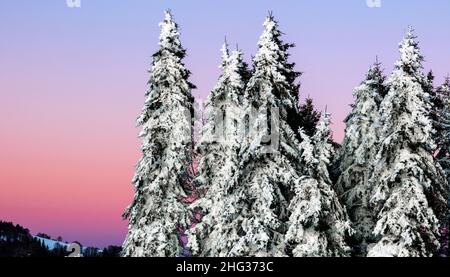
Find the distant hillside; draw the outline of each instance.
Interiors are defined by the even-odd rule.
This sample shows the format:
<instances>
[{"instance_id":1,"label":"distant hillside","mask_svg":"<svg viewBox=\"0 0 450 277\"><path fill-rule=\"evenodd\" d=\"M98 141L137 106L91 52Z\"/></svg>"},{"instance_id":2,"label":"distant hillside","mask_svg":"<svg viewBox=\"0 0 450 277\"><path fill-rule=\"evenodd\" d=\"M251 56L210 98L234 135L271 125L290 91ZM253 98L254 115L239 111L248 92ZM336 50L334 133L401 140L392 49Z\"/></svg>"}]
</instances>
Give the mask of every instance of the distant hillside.
<instances>
[{"instance_id":1,"label":"distant hillside","mask_svg":"<svg viewBox=\"0 0 450 277\"><path fill-rule=\"evenodd\" d=\"M67 257L70 253L68 250L69 243L62 240L61 237L54 239L44 233L40 233L35 236L31 235L29 230L19 225L16 225L10 222L6 222L0 221L0 257ZM79 243L78 243L81 247L81 252L84 257L117 257L120 255L121 247L115 246L109 246L103 249L99 249L94 247L84 247Z\"/></svg>"}]
</instances>

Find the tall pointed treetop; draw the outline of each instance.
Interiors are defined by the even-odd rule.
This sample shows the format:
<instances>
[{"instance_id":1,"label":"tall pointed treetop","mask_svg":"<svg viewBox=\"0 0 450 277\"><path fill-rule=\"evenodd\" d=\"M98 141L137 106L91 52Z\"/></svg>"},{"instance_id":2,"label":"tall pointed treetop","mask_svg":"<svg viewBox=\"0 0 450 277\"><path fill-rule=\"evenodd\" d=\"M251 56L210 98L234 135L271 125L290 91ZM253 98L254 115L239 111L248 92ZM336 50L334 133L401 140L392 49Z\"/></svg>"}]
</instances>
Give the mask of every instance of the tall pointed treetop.
<instances>
[{"instance_id":1,"label":"tall pointed treetop","mask_svg":"<svg viewBox=\"0 0 450 277\"><path fill-rule=\"evenodd\" d=\"M300 105L298 118L299 120L299 124L305 134L311 137L315 134L318 122L320 121L320 116L321 118L320 112L316 111L313 103L313 99L309 97L306 99L304 104Z\"/></svg>"},{"instance_id":2,"label":"tall pointed treetop","mask_svg":"<svg viewBox=\"0 0 450 277\"><path fill-rule=\"evenodd\" d=\"M421 54L419 46L411 26L407 32L399 47L400 57L396 63L396 67L388 81L390 91L386 97L380 111L384 115L382 118L383 131L386 136L395 131L396 135L402 136L413 143L423 144L426 149L435 149L435 144L433 138L433 128L429 113L431 109L431 105L428 93L424 90L425 76L422 71L422 62L424 58ZM408 120L404 117L408 115ZM401 132L397 131L404 130Z\"/></svg>"},{"instance_id":3,"label":"tall pointed treetop","mask_svg":"<svg viewBox=\"0 0 450 277\"><path fill-rule=\"evenodd\" d=\"M221 69L224 70L228 62L229 56L229 52L227 40L225 38L225 41L223 45L222 44L221 53L221 60L222 62L220 66Z\"/></svg>"},{"instance_id":4,"label":"tall pointed treetop","mask_svg":"<svg viewBox=\"0 0 450 277\"><path fill-rule=\"evenodd\" d=\"M330 143L332 135L330 127L331 121L331 114L324 111L322 120L319 122L316 133L312 138L314 144L316 148L316 156L319 161L318 169L318 173L322 176L326 176L327 182L330 183L328 170L327 167L329 164L333 149L332 144Z\"/></svg>"},{"instance_id":5,"label":"tall pointed treetop","mask_svg":"<svg viewBox=\"0 0 450 277\"><path fill-rule=\"evenodd\" d=\"M445 101L447 101L450 97L450 76L448 75L447 75L444 80L444 83L440 86L437 89L437 93L440 98Z\"/></svg>"},{"instance_id":6,"label":"tall pointed treetop","mask_svg":"<svg viewBox=\"0 0 450 277\"><path fill-rule=\"evenodd\" d=\"M295 109L298 101L298 93L299 85L295 83L296 79L302 74L293 70L295 65L294 63L289 63L288 60L289 55L287 50L295 45L286 43L281 40L281 33L278 23L271 13L265 20L264 25L264 30L259 39L258 46L258 50L253 60L254 66L254 72L253 77L249 83L249 96L255 100L253 104L259 106L260 102L264 98L273 105L284 109Z\"/></svg>"},{"instance_id":7,"label":"tall pointed treetop","mask_svg":"<svg viewBox=\"0 0 450 277\"><path fill-rule=\"evenodd\" d=\"M161 30L159 40L160 40L159 45L160 45L162 49L167 49L173 51L183 51L180 40L179 36L178 25L174 22L173 17L169 9L165 13L165 17L163 22L160 23L160 26Z\"/></svg>"},{"instance_id":8,"label":"tall pointed treetop","mask_svg":"<svg viewBox=\"0 0 450 277\"><path fill-rule=\"evenodd\" d=\"M402 68L406 73L413 74L422 75L421 71L423 67L422 68L422 63L424 58L421 54L419 44L417 41L417 37L414 33L414 28L411 26L409 26L403 40L400 44L400 59L396 63L397 69Z\"/></svg>"}]
</instances>

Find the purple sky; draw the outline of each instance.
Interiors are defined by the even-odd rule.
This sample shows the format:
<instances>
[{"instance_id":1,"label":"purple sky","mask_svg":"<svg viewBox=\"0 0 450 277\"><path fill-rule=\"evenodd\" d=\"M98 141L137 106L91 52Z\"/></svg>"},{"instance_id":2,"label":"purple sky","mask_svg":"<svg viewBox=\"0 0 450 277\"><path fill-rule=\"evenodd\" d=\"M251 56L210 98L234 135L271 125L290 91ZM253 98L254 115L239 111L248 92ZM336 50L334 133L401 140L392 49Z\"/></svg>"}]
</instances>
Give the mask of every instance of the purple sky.
<instances>
[{"instance_id":1,"label":"purple sky","mask_svg":"<svg viewBox=\"0 0 450 277\"><path fill-rule=\"evenodd\" d=\"M34 232L43 232L92 245L121 244L126 231L126 222L121 221L120 215L131 199L133 192L130 182L135 164L139 157L139 142L134 122L143 104L151 56L157 48L159 30L158 23L162 20L164 9L171 8L181 28L183 45L188 49L186 64L193 74L191 79L198 87L193 94L204 98L214 86L219 73L220 48L226 35L231 45L238 43L248 62L255 52L265 15L272 10L285 34L285 41L296 43L297 47L290 52L298 70L303 72L301 94L312 97L320 110L327 107L333 116L335 139L341 141L344 128L343 121L352 102L352 91L361 81L366 71L377 55L389 74L398 55L397 47L407 26L414 25L426 60L425 70L434 69L438 84L450 70L450 1L381 0L381 8L369 8L365 0L327 1L306 1L231 0L227 1L133 0L81 0L81 8L67 8L65 0L40 1L2 0L0 4L0 127L0 219L10 220L28 227Z\"/></svg>"}]
</instances>

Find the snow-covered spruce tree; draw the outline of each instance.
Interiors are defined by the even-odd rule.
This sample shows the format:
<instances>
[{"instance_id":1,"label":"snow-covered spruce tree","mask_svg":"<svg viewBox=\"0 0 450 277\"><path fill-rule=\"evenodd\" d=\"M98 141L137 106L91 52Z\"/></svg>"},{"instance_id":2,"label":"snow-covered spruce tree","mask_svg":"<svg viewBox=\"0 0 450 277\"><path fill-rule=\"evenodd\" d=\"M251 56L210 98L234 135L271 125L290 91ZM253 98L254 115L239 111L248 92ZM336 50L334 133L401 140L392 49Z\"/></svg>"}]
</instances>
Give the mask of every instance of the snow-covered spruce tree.
<instances>
[{"instance_id":1,"label":"snow-covered spruce tree","mask_svg":"<svg viewBox=\"0 0 450 277\"><path fill-rule=\"evenodd\" d=\"M299 110L298 118L300 122L299 121L300 128L302 128L305 134L311 137L315 134L318 122L320 121L320 113L317 111L315 109L312 98L308 97L306 99L304 104L300 105Z\"/></svg>"},{"instance_id":2,"label":"snow-covered spruce tree","mask_svg":"<svg viewBox=\"0 0 450 277\"><path fill-rule=\"evenodd\" d=\"M137 121L142 128L140 135L142 142L142 150L143 156L138 163L133 181L136 190L133 202L124 214L129 220L129 230L123 246L123 256L176 256L180 254L181 248L179 241L179 230L185 228L189 223L190 213L186 206L178 200L185 195L181 182L182 176L185 172L192 155L192 114L193 98L190 90L195 87L187 80L190 74L181 61L185 56L185 51L181 46L177 24L173 20L170 12L166 12L164 21L160 24L161 31L159 44L160 48L153 56L153 63L150 72L149 88L146 94L146 100L141 114Z\"/></svg>"},{"instance_id":3,"label":"snow-covered spruce tree","mask_svg":"<svg viewBox=\"0 0 450 277\"><path fill-rule=\"evenodd\" d=\"M245 94L246 120L248 135L243 141L240 154L242 158L239 167L238 174L239 191L242 195L239 205L239 217L235 219L237 229L238 240L226 255L231 256L286 256L284 236L287 229L288 213L288 203L293 194L294 185L299 179L298 173L301 169L301 160L299 144L296 134L289 123L289 116L296 109L298 102L297 92L298 86L294 85L295 77L300 75L293 71L293 65L289 63L287 51L291 45L282 42L278 24L270 14L264 22L265 29L259 40L257 53L253 60L254 69L252 78L248 82Z\"/></svg>"},{"instance_id":4,"label":"snow-covered spruce tree","mask_svg":"<svg viewBox=\"0 0 450 277\"><path fill-rule=\"evenodd\" d=\"M450 77L446 77L445 81L442 85L437 88L437 96L441 99L442 103L442 109L439 113L440 128L440 132L438 136L438 152L436 156L440 164L444 170L447 180L450 184ZM441 244L441 255L449 256L449 244L450 236L449 238L450 222L450 198L448 198L448 204L447 217L442 220L441 225L441 237L442 235Z\"/></svg>"},{"instance_id":5,"label":"snow-covered spruce tree","mask_svg":"<svg viewBox=\"0 0 450 277\"><path fill-rule=\"evenodd\" d=\"M441 168L437 163L429 150L434 148L432 137L432 123L429 117L429 111L431 107L428 94L423 89L422 56L412 28L409 29L400 45L400 57L388 82L390 89L388 94L384 99L380 108L382 132L380 149L378 153L373 176L371 181L374 186L374 193L371 200L377 220L374 233L377 237L377 242L368 247L368 256L433 256L439 248L439 220L445 215L448 184Z\"/></svg>"},{"instance_id":6,"label":"snow-covered spruce tree","mask_svg":"<svg viewBox=\"0 0 450 277\"><path fill-rule=\"evenodd\" d=\"M450 77L446 77L444 83L438 87L436 91L442 105L438 111L439 119L439 131L440 131L437 135L437 146L438 152L436 156L440 162L445 171L449 170L446 175L449 176L450 174L450 156L450 94Z\"/></svg>"},{"instance_id":7,"label":"snow-covered spruce tree","mask_svg":"<svg viewBox=\"0 0 450 277\"><path fill-rule=\"evenodd\" d=\"M328 171L328 167L333 148L330 142L331 134L329 127L330 121L329 114L325 113L324 118L319 125L316 133L311 140L301 129L300 131L302 142L300 146L302 153L302 160L305 165L305 174L295 183L295 195L289 206L290 217L289 222L289 227L285 239L289 254L296 257L318 257L341 256L349 256L351 248L347 245L347 241L353 232L350 226L350 222L344 207L340 203L337 195L333 190Z\"/></svg>"},{"instance_id":8,"label":"snow-covered spruce tree","mask_svg":"<svg viewBox=\"0 0 450 277\"><path fill-rule=\"evenodd\" d=\"M199 183L206 192L204 196L193 204L193 208L198 212L198 209L204 215L201 222L188 232L189 238L188 246L195 255L218 257L227 256L233 246L239 238L238 233L239 227L239 208L235 205L240 205L243 196L242 191L238 186L236 177L239 164L239 151L242 138L241 122L244 115L242 104L247 74L247 67L242 58L242 53L236 50L229 55L226 43L222 49L222 73L216 86L209 96L206 105L208 115L207 122L202 131L202 137L197 147L202 156L199 167Z\"/></svg>"},{"instance_id":9,"label":"snow-covered spruce tree","mask_svg":"<svg viewBox=\"0 0 450 277\"><path fill-rule=\"evenodd\" d=\"M376 156L380 134L379 121L379 110L381 102L386 94L387 90L384 84L385 78L381 68L381 64L377 61L369 70L364 80L354 91L355 102L352 106L351 112L345 121L347 126L345 136L340 153L340 163L339 168L341 173L336 185L336 189L342 201L347 208L350 218L354 225L355 233L354 237L355 241L353 247L356 255L366 256L367 243L373 242L374 238L372 234L375 222L370 205L369 205L372 193L372 187L369 181L373 169L373 165Z\"/></svg>"},{"instance_id":10,"label":"snow-covered spruce tree","mask_svg":"<svg viewBox=\"0 0 450 277\"><path fill-rule=\"evenodd\" d=\"M443 103L443 108L448 102L446 101L450 101L448 98L450 97L450 75L447 75L444 80L444 83L436 89L437 96L440 98Z\"/></svg>"},{"instance_id":11,"label":"snow-covered spruce tree","mask_svg":"<svg viewBox=\"0 0 450 277\"><path fill-rule=\"evenodd\" d=\"M430 103L431 107L429 112L429 116L432 123L433 130L434 130L432 138L435 143L439 147L440 143L442 130L440 121L440 117L444 107L444 103L442 98L440 96L437 91L434 87L434 81L435 77L432 71L429 71L422 83L422 87L424 92L428 94L428 102ZM434 148L429 150L434 151Z\"/></svg>"},{"instance_id":12,"label":"snow-covered spruce tree","mask_svg":"<svg viewBox=\"0 0 450 277\"><path fill-rule=\"evenodd\" d=\"M196 144L196 150L201 156L198 167L199 175L197 182L204 186L209 186L219 179L218 176L222 174L216 170L219 167L223 166L225 160L224 145L221 143L223 139L223 122L224 116L223 112L224 104L229 99L225 99L226 93L230 79L229 76L225 76L229 62L229 53L228 44L225 42L221 49L221 63L220 68L222 71L217 84L208 97L204 104L204 125L202 126L200 139Z\"/></svg>"}]
</instances>

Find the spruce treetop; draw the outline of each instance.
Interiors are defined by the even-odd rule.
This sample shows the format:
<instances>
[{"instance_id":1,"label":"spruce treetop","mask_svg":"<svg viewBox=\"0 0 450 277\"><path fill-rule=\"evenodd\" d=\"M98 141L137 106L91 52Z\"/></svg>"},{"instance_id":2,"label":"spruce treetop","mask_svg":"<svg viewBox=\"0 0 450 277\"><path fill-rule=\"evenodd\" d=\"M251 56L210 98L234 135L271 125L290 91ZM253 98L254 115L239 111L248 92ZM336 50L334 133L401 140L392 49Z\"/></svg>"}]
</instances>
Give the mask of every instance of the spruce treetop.
<instances>
[{"instance_id":1,"label":"spruce treetop","mask_svg":"<svg viewBox=\"0 0 450 277\"><path fill-rule=\"evenodd\" d=\"M308 97L306 99L304 104L300 105L299 110L298 116L299 120L299 124L303 130L304 133L309 136L313 136L315 134L318 122L320 121L321 114L317 111L315 109L312 98Z\"/></svg>"},{"instance_id":2,"label":"spruce treetop","mask_svg":"<svg viewBox=\"0 0 450 277\"><path fill-rule=\"evenodd\" d=\"M367 73L366 78L364 82L372 91L376 91L379 96L376 96L377 104L380 104L382 100L388 92L386 86L385 87L384 83L386 80L386 76L384 75L381 63L377 59L375 63L372 65Z\"/></svg>"},{"instance_id":3,"label":"spruce treetop","mask_svg":"<svg viewBox=\"0 0 450 277\"><path fill-rule=\"evenodd\" d=\"M353 132L360 131L361 120L370 121L368 122L373 123L378 115L378 110L382 101L387 94L388 90L384 83L386 79L381 64L378 60L371 66L366 74L364 81L357 87L355 89L353 93L356 102L350 106L352 106L352 110L345 120L347 127L347 137L354 139L355 134L352 134ZM358 124L350 130L350 129L354 123ZM362 135L363 134L359 134L358 137ZM358 148L358 145L354 146Z\"/></svg>"},{"instance_id":4,"label":"spruce treetop","mask_svg":"<svg viewBox=\"0 0 450 277\"><path fill-rule=\"evenodd\" d=\"M293 44L285 43L281 40L282 33L279 29L279 25L271 13L265 20L264 25L264 30L258 42L258 51L253 60L254 66L254 73L249 82L250 93L250 97L256 100L252 103L258 106L263 102L268 101L271 105L286 109L294 109L298 100L298 86L294 81L302 74L293 70L296 64L288 62L288 49L294 46Z\"/></svg>"},{"instance_id":5,"label":"spruce treetop","mask_svg":"<svg viewBox=\"0 0 450 277\"><path fill-rule=\"evenodd\" d=\"M329 176L327 166L329 165L332 154L333 149L331 143L330 144L332 135L330 127L331 121L331 114L327 112L323 113L323 118L320 122L317 128L316 134L311 138L316 146L316 156L319 161L318 170L318 174L325 177L326 181L330 183Z\"/></svg>"},{"instance_id":6,"label":"spruce treetop","mask_svg":"<svg viewBox=\"0 0 450 277\"><path fill-rule=\"evenodd\" d=\"M229 50L227 41L225 40L224 44L222 45L221 52L221 62L222 62L219 68L223 69L221 70L225 70L225 69L228 63L229 55Z\"/></svg>"},{"instance_id":7,"label":"spruce treetop","mask_svg":"<svg viewBox=\"0 0 450 277\"><path fill-rule=\"evenodd\" d=\"M163 100L170 96L179 103L184 106L187 110L192 112L192 108L193 98L190 91L196 87L188 80L191 73L187 70L182 61L186 54L186 50L182 47L179 36L178 26L174 21L170 11L166 11L164 20L159 24L160 28L159 49L153 56L152 66L148 73L150 73L149 88L145 95L147 97L142 112L137 121L137 125L144 125L150 118L152 113L158 110L157 107L163 108L158 104Z\"/></svg>"},{"instance_id":8,"label":"spruce treetop","mask_svg":"<svg viewBox=\"0 0 450 277\"><path fill-rule=\"evenodd\" d=\"M389 79L388 84L390 91L384 100L381 107L380 113L385 115L382 117L383 131L384 135L388 136L394 132L396 136L400 136L405 140L413 144L420 144L427 149L435 149L435 144L433 138L433 129L432 122L429 116L431 105L428 92L424 91L425 77L422 71L422 66L423 56L422 56L412 28L410 26L405 36L399 47L400 57L396 63L396 67Z\"/></svg>"},{"instance_id":9,"label":"spruce treetop","mask_svg":"<svg viewBox=\"0 0 450 277\"><path fill-rule=\"evenodd\" d=\"M229 82L232 89L234 89L238 92L242 93L245 86L245 81L243 78L242 72L246 70L245 66L242 59L242 52L238 50L233 50L229 58L229 63L225 75L229 78Z\"/></svg>"},{"instance_id":10,"label":"spruce treetop","mask_svg":"<svg viewBox=\"0 0 450 277\"><path fill-rule=\"evenodd\" d=\"M450 76L448 75L447 75L444 80L444 83L440 86L437 89L438 95L444 100L448 100L450 97Z\"/></svg>"},{"instance_id":11,"label":"spruce treetop","mask_svg":"<svg viewBox=\"0 0 450 277\"><path fill-rule=\"evenodd\" d=\"M417 37L414 33L414 28L411 26L409 26L403 40L400 44L400 58L395 64L397 69L401 69L406 72L412 75L421 76L424 74L420 71L423 69L422 63L424 59L420 51L419 43L417 41Z\"/></svg>"},{"instance_id":12,"label":"spruce treetop","mask_svg":"<svg viewBox=\"0 0 450 277\"><path fill-rule=\"evenodd\" d=\"M166 10L165 15L164 21L159 24L161 29L159 40L159 44L161 49L168 50L175 53L179 52L184 53L184 49L182 48L179 36L180 36L178 29L178 25L174 22L173 17L170 10Z\"/></svg>"},{"instance_id":13,"label":"spruce treetop","mask_svg":"<svg viewBox=\"0 0 450 277\"><path fill-rule=\"evenodd\" d=\"M220 68L222 72L218 82L209 96L206 105L213 107L220 108L218 101L222 101L222 105L230 104L226 101L231 101L236 105L240 105L245 87L245 77L248 73L247 65L243 61L242 52L238 50L235 50L230 53L228 49L228 45L226 41L221 48L221 63Z\"/></svg>"}]
</instances>

